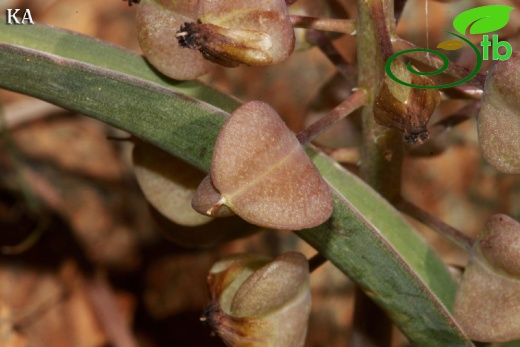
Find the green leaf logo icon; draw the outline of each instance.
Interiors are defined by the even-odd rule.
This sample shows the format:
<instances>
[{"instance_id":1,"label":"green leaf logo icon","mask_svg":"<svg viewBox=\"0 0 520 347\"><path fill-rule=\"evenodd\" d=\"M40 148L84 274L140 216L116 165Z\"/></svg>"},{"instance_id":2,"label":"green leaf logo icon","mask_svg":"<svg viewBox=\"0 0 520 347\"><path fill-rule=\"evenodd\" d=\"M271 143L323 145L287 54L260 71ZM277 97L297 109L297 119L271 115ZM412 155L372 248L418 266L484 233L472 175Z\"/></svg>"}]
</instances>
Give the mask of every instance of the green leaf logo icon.
<instances>
[{"instance_id":1,"label":"green leaf logo icon","mask_svg":"<svg viewBox=\"0 0 520 347\"><path fill-rule=\"evenodd\" d=\"M438 44L437 47L438 48L446 50L457 50L463 47L464 43L463 41L457 40L448 40Z\"/></svg>"},{"instance_id":2,"label":"green leaf logo icon","mask_svg":"<svg viewBox=\"0 0 520 347\"><path fill-rule=\"evenodd\" d=\"M456 30L464 36L469 26L470 28L470 34L483 34L499 30L505 26L509 20L509 14L514 8L509 6L501 5L488 5L474 8L463 12L456 17L453 22L453 25Z\"/></svg>"}]
</instances>

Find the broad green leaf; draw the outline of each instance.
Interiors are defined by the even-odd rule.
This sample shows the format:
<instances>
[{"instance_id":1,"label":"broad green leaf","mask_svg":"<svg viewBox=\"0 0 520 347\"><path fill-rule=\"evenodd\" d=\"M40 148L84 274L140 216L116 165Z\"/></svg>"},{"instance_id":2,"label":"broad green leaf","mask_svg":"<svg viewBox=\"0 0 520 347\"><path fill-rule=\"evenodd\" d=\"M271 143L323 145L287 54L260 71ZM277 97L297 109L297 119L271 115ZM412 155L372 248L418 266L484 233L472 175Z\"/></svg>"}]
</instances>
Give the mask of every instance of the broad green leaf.
<instances>
[{"instance_id":1,"label":"broad green leaf","mask_svg":"<svg viewBox=\"0 0 520 347\"><path fill-rule=\"evenodd\" d=\"M120 48L82 35L64 30L57 30L49 26L31 25L20 26L14 25L9 26L5 25L0 32L0 42L24 46L24 47L54 54L67 59L77 60L103 68L108 68L113 72L136 77L168 88L174 91L193 97L211 104L230 113L240 104L236 100L212 89L197 81L179 81L170 79L159 73L140 55ZM0 22L5 24L5 17L0 16Z\"/></svg>"},{"instance_id":2,"label":"broad green leaf","mask_svg":"<svg viewBox=\"0 0 520 347\"><path fill-rule=\"evenodd\" d=\"M465 33L469 26L470 28L469 34L484 34L498 30L506 26L509 20L509 12L515 8L510 6L500 5L488 5L486 6L477 7L463 12L454 18L453 25L456 30L463 35L467 34Z\"/></svg>"},{"instance_id":3,"label":"broad green leaf","mask_svg":"<svg viewBox=\"0 0 520 347\"><path fill-rule=\"evenodd\" d=\"M229 111L233 101L195 82L177 84L166 81L152 72L145 62L136 55L85 37L35 25L31 26L4 26L0 33L0 87L34 96L93 117L128 131L201 168L208 171L216 138L226 118L226 113L214 107L174 91L186 90L204 101L210 101ZM409 338L414 346L472 346L450 314L455 294L455 283L440 260L396 210L368 186L325 156L311 152L311 158L333 190L335 206L332 218L322 226L298 233L333 262L338 268L363 287L382 307Z\"/></svg>"},{"instance_id":4,"label":"broad green leaf","mask_svg":"<svg viewBox=\"0 0 520 347\"><path fill-rule=\"evenodd\" d=\"M296 233L314 247L363 288L367 289L367 294L383 307L388 314L398 325L406 321L406 329L400 326L415 346L472 346L449 313L453 305L456 285L434 252L429 248L404 219L400 217L389 203L356 176L349 173L326 156L318 153L311 148L308 152L317 167L333 189L334 213L327 222L315 228L301 231ZM414 301L411 305L402 304L408 300ZM424 311L427 306L428 312Z\"/></svg>"}]
</instances>

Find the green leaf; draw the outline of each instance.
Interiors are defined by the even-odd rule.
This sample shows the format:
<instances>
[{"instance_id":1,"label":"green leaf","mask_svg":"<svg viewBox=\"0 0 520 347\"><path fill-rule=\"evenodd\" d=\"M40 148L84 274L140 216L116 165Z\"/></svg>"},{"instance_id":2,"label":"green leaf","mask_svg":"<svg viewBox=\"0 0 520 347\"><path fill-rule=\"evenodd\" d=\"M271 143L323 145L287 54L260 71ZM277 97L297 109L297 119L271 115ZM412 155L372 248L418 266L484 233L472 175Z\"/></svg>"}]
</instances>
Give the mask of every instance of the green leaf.
<instances>
[{"instance_id":1,"label":"green leaf","mask_svg":"<svg viewBox=\"0 0 520 347\"><path fill-rule=\"evenodd\" d=\"M214 143L227 115L220 109L184 95L190 93L197 98L217 104L228 111L235 102L195 82L178 83L166 80L155 74L143 60L134 54L78 35L35 25L31 26L4 26L0 32L0 87L34 96L93 117L128 131L205 170L209 169ZM455 283L440 260L396 210L367 185L328 158L309 149L312 160L333 189L334 213L330 220L321 226L297 233L332 261L338 268L363 287L383 308L408 337L414 346L472 346L450 314L455 294Z\"/></svg>"},{"instance_id":2,"label":"green leaf","mask_svg":"<svg viewBox=\"0 0 520 347\"><path fill-rule=\"evenodd\" d=\"M319 170L332 187L335 206L332 218L320 226L297 233L363 288L368 289L367 294L384 308L385 312L397 323L414 345L421 346L472 346L471 342L466 338L449 313L453 304L456 285L437 256L388 202L361 180L333 162L330 158L309 149L308 153Z\"/></svg>"},{"instance_id":3,"label":"green leaf","mask_svg":"<svg viewBox=\"0 0 520 347\"><path fill-rule=\"evenodd\" d=\"M453 22L453 25L456 30L463 35L465 35L467 28L471 26L469 34L483 34L496 31L506 26L509 20L509 12L515 8L510 6L500 5L488 5L486 6L477 7L463 12L456 17Z\"/></svg>"}]
</instances>

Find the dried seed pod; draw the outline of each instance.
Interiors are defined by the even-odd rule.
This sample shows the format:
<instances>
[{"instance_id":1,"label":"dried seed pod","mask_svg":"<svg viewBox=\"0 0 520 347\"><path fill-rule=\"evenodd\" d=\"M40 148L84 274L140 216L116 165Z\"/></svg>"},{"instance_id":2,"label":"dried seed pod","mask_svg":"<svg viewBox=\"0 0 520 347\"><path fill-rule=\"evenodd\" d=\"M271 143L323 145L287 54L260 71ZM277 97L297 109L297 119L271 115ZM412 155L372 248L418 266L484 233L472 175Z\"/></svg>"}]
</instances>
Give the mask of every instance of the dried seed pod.
<instances>
[{"instance_id":1,"label":"dried seed pod","mask_svg":"<svg viewBox=\"0 0 520 347\"><path fill-rule=\"evenodd\" d=\"M238 2L199 0L188 1L150 0L143 0L137 14L137 23L139 43L148 61L161 72L170 77L181 80L197 78L208 72L214 62L227 67L235 67L240 64L253 65L269 65L284 61L294 50L294 34L284 0L250 0Z\"/></svg>"},{"instance_id":2,"label":"dried seed pod","mask_svg":"<svg viewBox=\"0 0 520 347\"><path fill-rule=\"evenodd\" d=\"M386 76L375 99L374 110L375 119L379 124L402 131L406 142L410 144L420 143L428 138L428 132L426 126L434 110L440 102L440 95L437 90L412 88L401 84ZM396 77L402 81L416 85L429 86L434 84L429 78L415 74L409 71L403 63L395 61L392 64L392 71Z\"/></svg>"},{"instance_id":3,"label":"dried seed pod","mask_svg":"<svg viewBox=\"0 0 520 347\"><path fill-rule=\"evenodd\" d=\"M272 63L272 58L268 51L272 45L270 36L265 33L252 30L245 30L229 29L207 23L200 23L188 22L183 24L176 35L180 46L197 50L201 52L204 58L210 61L226 67L236 67L241 64L252 65L268 65Z\"/></svg>"},{"instance_id":4,"label":"dried seed pod","mask_svg":"<svg viewBox=\"0 0 520 347\"><path fill-rule=\"evenodd\" d=\"M150 144L143 142L138 142L135 146L133 152L133 157L134 169L137 180L144 194L150 203L163 215L177 224L187 226L196 226L208 223L213 219L202 215L193 210L191 206L191 200L200 181L205 175L202 171Z\"/></svg>"},{"instance_id":5,"label":"dried seed pod","mask_svg":"<svg viewBox=\"0 0 520 347\"><path fill-rule=\"evenodd\" d=\"M269 228L292 230L308 228L321 224L332 215L333 205L330 189L308 157L293 133L288 128L278 115L268 104L254 101L244 104L234 111L222 128L216 142L211 168L212 183L221 195L217 205L225 204L238 215L250 223Z\"/></svg>"},{"instance_id":6,"label":"dried seed pod","mask_svg":"<svg viewBox=\"0 0 520 347\"><path fill-rule=\"evenodd\" d=\"M266 65L275 64L287 59L294 49L295 38L285 2L281 0L246 0L238 2L200 0L198 18L200 23L195 27L198 34L195 40L201 52L212 61L220 63L223 61L225 66L236 64L259 65Z\"/></svg>"},{"instance_id":7,"label":"dried seed pod","mask_svg":"<svg viewBox=\"0 0 520 347\"><path fill-rule=\"evenodd\" d=\"M520 223L505 215L495 215L489 219L480 238L474 245L470 259L457 292L454 310L455 318L472 340L487 342L504 342L520 338Z\"/></svg>"},{"instance_id":8,"label":"dried seed pod","mask_svg":"<svg viewBox=\"0 0 520 347\"><path fill-rule=\"evenodd\" d=\"M301 254L296 252L288 252L281 255L272 261L268 258L248 255L235 255L216 263L212 268L208 277L208 282L211 298L211 303L201 319L207 321L228 346L236 347L247 346L251 347L260 346L298 347L304 345L311 305L309 282L309 272L307 259Z\"/></svg>"},{"instance_id":9,"label":"dried seed pod","mask_svg":"<svg viewBox=\"0 0 520 347\"><path fill-rule=\"evenodd\" d=\"M514 52L509 60L496 62L491 69L487 77L478 120L478 130L480 147L486 160L500 172L509 173L520 173L520 53Z\"/></svg>"}]
</instances>

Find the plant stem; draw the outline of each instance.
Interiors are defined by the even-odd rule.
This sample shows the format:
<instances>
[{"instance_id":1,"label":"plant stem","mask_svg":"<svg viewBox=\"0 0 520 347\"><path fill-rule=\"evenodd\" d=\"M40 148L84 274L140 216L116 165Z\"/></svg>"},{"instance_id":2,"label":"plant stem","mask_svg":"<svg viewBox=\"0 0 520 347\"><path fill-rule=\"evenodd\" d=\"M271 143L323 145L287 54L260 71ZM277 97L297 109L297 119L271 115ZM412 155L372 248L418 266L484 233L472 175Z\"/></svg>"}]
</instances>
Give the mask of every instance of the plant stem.
<instances>
[{"instance_id":1,"label":"plant stem","mask_svg":"<svg viewBox=\"0 0 520 347\"><path fill-rule=\"evenodd\" d=\"M462 99L477 100L481 100L483 94L483 90L478 88L473 87L461 86L457 86L451 88L443 89L443 94L447 97L454 99Z\"/></svg>"},{"instance_id":2,"label":"plant stem","mask_svg":"<svg viewBox=\"0 0 520 347\"><path fill-rule=\"evenodd\" d=\"M347 116L362 106L366 104L367 100L367 93L363 88L357 90L344 101L326 114L326 115L296 135L296 136L300 143L304 146L310 142L333 124Z\"/></svg>"},{"instance_id":3,"label":"plant stem","mask_svg":"<svg viewBox=\"0 0 520 347\"><path fill-rule=\"evenodd\" d=\"M392 33L395 29L395 23L393 23L393 4L391 0L373 0L369 1L359 0L358 29L358 61L359 75L358 86L367 89L369 100L362 112L363 130L363 143L361 149L361 159L360 174L362 178L385 198L390 201L400 196L401 167L403 152L403 145L402 134L397 131L380 125L375 122L373 111L373 102L384 75L384 67L385 61L379 45L380 40L376 31L372 9L378 6L386 10L384 21L391 28L386 31ZM387 1L384 5L381 1Z\"/></svg>"},{"instance_id":4,"label":"plant stem","mask_svg":"<svg viewBox=\"0 0 520 347\"><path fill-rule=\"evenodd\" d=\"M406 200L402 199L395 205L398 209L434 230L448 239L463 249L469 252L471 250L474 240L464 234L460 231L454 228L410 202Z\"/></svg>"},{"instance_id":5,"label":"plant stem","mask_svg":"<svg viewBox=\"0 0 520 347\"><path fill-rule=\"evenodd\" d=\"M427 56L423 53L418 52L416 53L412 53L406 54L411 58L431 67L432 67L437 69L444 65L442 59L435 55L431 54ZM462 79L469 75L471 71L453 62L450 62L444 73L458 79ZM393 37L393 47L396 51L400 51L417 48L419 47L410 42L398 37ZM486 76L480 73L479 73L468 82L466 82L483 90L485 84Z\"/></svg>"},{"instance_id":6,"label":"plant stem","mask_svg":"<svg viewBox=\"0 0 520 347\"><path fill-rule=\"evenodd\" d=\"M373 102L384 75L385 55L389 54L388 47L381 49L380 44L384 46L388 36L395 34L395 23L392 0L358 0L357 33L357 57L359 73L358 86L366 89L369 96L369 102L362 110L363 140L361 151L361 157L360 174L363 179L389 201L400 195L401 168L403 152L403 146L402 135L395 130L381 126L375 122L373 111ZM354 313L352 340L352 346L390 346L391 340L392 323L385 314L360 288L356 287L356 297ZM381 30L383 24L386 30Z\"/></svg>"},{"instance_id":7,"label":"plant stem","mask_svg":"<svg viewBox=\"0 0 520 347\"><path fill-rule=\"evenodd\" d=\"M138 343L117 304L115 296L106 279L100 274L96 274L94 278L86 280L84 289L96 316L106 335L109 343L115 347L138 347Z\"/></svg>"},{"instance_id":8,"label":"plant stem","mask_svg":"<svg viewBox=\"0 0 520 347\"><path fill-rule=\"evenodd\" d=\"M328 259L319 253L318 253L309 259L309 272L311 273L328 261Z\"/></svg>"},{"instance_id":9,"label":"plant stem","mask_svg":"<svg viewBox=\"0 0 520 347\"><path fill-rule=\"evenodd\" d=\"M324 18L304 16L294 15L290 15L290 19L293 27L298 28L302 28L311 29L334 32L343 33L351 35L355 34L356 28L356 24L354 20L346 19L338 19Z\"/></svg>"},{"instance_id":10,"label":"plant stem","mask_svg":"<svg viewBox=\"0 0 520 347\"><path fill-rule=\"evenodd\" d=\"M478 110L480 110L480 101L473 101L459 110L445 118L442 119L434 124L430 127L431 131L431 136L437 136L444 132L449 130L455 126L469 119L477 114Z\"/></svg>"},{"instance_id":11,"label":"plant stem","mask_svg":"<svg viewBox=\"0 0 520 347\"><path fill-rule=\"evenodd\" d=\"M339 73L347 79L351 79L353 74L353 67L350 65L348 63L332 43L329 37L324 33L320 31L313 30L309 30L306 35L306 39L311 43L319 47L320 49L335 66Z\"/></svg>"},{"instance_id":12,"label":"plant stem","mask_svg":"<svg viewBox=\"0 0 520 347\"><path fill-rule=\"evenodd\" d=\"M385 63L394 53L392 45L385 18L385 14L382 2L380 1L372 1L370 4L370 9L373 19L375 26L375 30L381 52L382 58Z\"/></svg>"}]
</instances>

